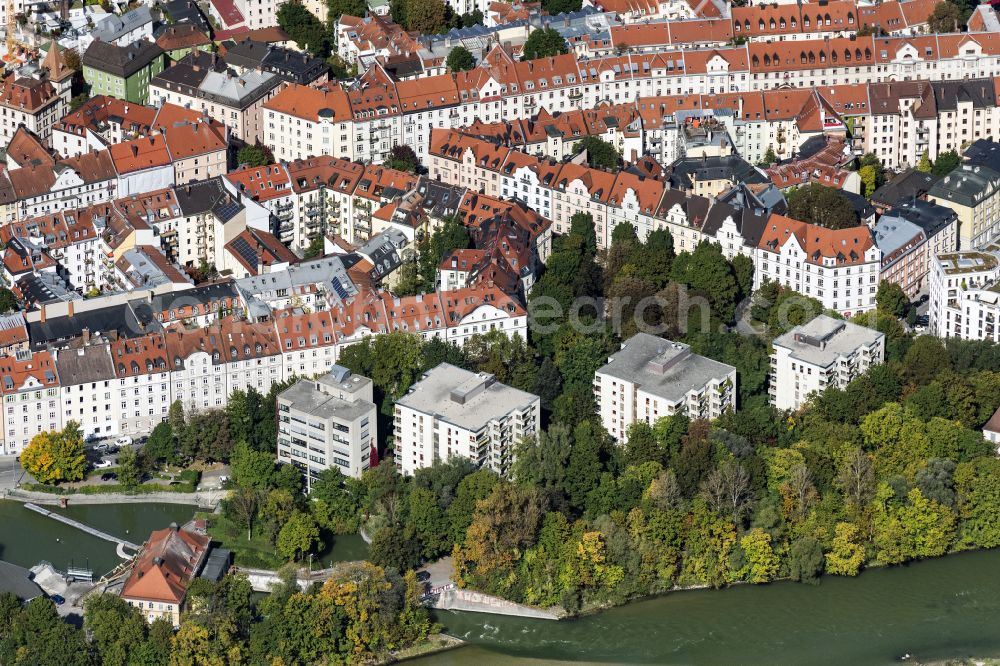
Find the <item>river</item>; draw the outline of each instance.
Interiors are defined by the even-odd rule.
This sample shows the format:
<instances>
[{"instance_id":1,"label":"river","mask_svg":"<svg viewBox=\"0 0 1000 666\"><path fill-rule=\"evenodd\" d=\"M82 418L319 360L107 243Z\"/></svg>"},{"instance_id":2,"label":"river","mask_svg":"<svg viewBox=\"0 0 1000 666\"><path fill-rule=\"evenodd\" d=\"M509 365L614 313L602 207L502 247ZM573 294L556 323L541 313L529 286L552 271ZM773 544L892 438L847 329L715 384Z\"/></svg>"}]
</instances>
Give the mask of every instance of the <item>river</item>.
<instances>
[{"instance_id":1,"label":"river","mask_svg":"<svg viewBox=\"0 0 1000 666\"><path fill-rule=\"evenodd\" d=\"M22 504L14 501L0 501L0 559L28 568L46 559L61 570L72 564L79 567L89 566L97 577L110 571L122 561L116 554L116 545L24 508ZM132 503L117 505L71 505L65 509L44 507L59 512L101 530L139 544L145 541L151 531L166 527L172 522L182 524L192 518L196 509L193 505Z\"/></svg>"},{"instance_id":2,"label":"river","mask_svg":"<svg viewBox=\"0 0 1000 666\"><path fill-rule=\"evenodd\" d=\"M468 646L409 662L421 666L446 666L566 663L747 664L824 664L879 665L897 663L905 653L923 661L972 656L1000 656L1000 549L959 554L900 567L867 571L856 578L825 577L819 586L785 582L764 586L739 586L727 589L678 592L573 620L559 622L441 611L436 617L448 633L468 641Z\"/></svg>"}]
</instances>

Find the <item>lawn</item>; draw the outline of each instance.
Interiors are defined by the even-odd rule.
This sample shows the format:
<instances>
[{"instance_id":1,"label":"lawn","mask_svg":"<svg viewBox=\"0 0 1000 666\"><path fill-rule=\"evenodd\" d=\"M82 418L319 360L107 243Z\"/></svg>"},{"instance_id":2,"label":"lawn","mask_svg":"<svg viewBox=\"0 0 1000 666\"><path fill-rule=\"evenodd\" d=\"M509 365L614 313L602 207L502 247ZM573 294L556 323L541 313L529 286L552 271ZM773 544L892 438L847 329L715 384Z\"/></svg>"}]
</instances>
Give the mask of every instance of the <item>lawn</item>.
<instances>
[{"instance_id":1,"label":"lawn","mask_svg":"<svg viewBox=\"0 0 1000 666\"><path fill-rule=\"evenodd\" d=\"M213 513L199 513L196 517L208 520L208 533L211 538L233 552L235 564L243 567L276 570L286 563L284 559L277 555L273 546L265 537L254 534L252 539L248 541L246 531L234 524L222 515Z\"/></svg>"}]
</instances>

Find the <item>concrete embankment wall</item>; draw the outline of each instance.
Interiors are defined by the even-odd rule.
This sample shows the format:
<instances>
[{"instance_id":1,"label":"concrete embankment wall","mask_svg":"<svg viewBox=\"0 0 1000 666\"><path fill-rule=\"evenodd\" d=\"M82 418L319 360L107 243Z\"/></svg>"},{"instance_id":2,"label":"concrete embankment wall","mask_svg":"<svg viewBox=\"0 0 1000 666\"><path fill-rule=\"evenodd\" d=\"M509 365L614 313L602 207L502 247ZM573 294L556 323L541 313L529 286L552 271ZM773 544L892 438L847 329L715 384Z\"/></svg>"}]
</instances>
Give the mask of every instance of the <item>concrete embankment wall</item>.
<instances>
[{"instance_id":1,"label":"concrete embankment wall","mask_svg":"<svg viewBox=\"0 0 1000 666\"><path fill-rule=\"evenodd\" d=\"M439 609L485 613L543 619L557 620L561 617L558 613L528 606L521 605L514 602L475 591L453 588L440 593L432 607Z\"/></svg>"}]
</instances>

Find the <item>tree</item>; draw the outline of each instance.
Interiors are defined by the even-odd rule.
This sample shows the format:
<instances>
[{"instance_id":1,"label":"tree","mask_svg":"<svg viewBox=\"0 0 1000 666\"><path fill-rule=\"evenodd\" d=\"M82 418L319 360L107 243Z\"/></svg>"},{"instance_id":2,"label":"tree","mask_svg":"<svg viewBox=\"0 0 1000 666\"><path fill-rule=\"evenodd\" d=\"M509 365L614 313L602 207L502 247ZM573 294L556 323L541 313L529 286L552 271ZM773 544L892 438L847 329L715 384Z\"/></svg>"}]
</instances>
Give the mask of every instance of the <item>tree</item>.
<instances>
[{"instance_id":1,"label":"tree","mask_svg":"<svg viewBox=\"0 0 1000 666\"><path fill-rule=\"evenodd\" d=\"M834 538L831 551L826 554L826 571L830 574L852 576L857 575L864 562L865 556L864 548L859 544L859 534L857 526L851 523L840 522L836 525Z\"/></svg>"},{"instance_id":2,"label":"tree","mask_svg":"<svg viewBox=\"0 0 1000 666\"><path fill-rule=\"evenodd\" d=\"M745 515L749 511L752 495L750 477L745 468L736 461L726 461L708 475L702 485L702 493L711 509L721 515L728 516L737 524L741 523Z\"/></svg>"},{"instance_id":3,"label":"tree","mask_svg":"<svg viewBox=\"0 0 1000 666\"><path fill-rule=\"evenodd\" d=\"M446 65L449 71L454 72L467 71L475 68L475 60L471 52L463 46L459 45L452 49L446 61Z\"/></svg>"},{"instance_id":4,"label":"tree","mask_svg":"<svg viewBox=\"0 0 1000 666\"><path fill-rule=\"evenodd\" d=\"M457 219L449 218L444 223L418 244L419 260L419 271L422 290L427 291L433 291L438 269L441 262L446 256L455 250L468 248L471 244L467 229Z\"/></svg>"},{"instance_id":5,"label":"tree","mask_svg":"<svg viewBox=\"0 0 1000 666\"><path fill-rule=\"evenodd\" d=\"M758 163L758 166L762 168L766 168L775 164L779 161L772 145L768 145L767 150L762 158Z\"/></svg>"},{"instance_id":6,"label":"tree","mask_svg":"<svg viewBox=\"0 0 1000 666\"><path fill-rule=\"evenodd\" d=\"M405 21L404 25L408 30L426 34L435 34L444 31L447 27L447 7L443 0L402 0L405 7L403 14Z\"/></svg>"},{"instance_id":7,"label":"tree","mask_svg":"<svg viewBox=\"0 0 1000 666\"><path fill-rule=\"evenodd\" d=\"M838 476L838 483L848 503L858 510L863 509L874 496L875 482L874 468L868 454L858 448L848 453Z\"/></svg>"},{"instance_id":8,"label":"tree","mask_svg":"<svg viewBox=\"0 0 1000 666\"><path fill-rule=\"evenodd\" d=\"M19 307L17 300L12 291L5 287L0 287L0 313L10 312L18 309Z\"/></svg>"},{"instance_id":9,"label":"tree","mask_svg":"<svg viewBox=\"0 0 1000 666\"><path fill-rule=\"evenodd\" d=\"M794 580L814 584L818 583L819 577L823 570L824 562L824 554L820 543L814 538L810 536L805 536L798 539L792 544L789 555L790 577Z\"/></svg>"},{"instance_id":10,"label":"tree","mask_svg":"<svg viewBox=\"0 0 1000 666\"><path fill-rule=\"evenodd\" d=\"M552 28L548 27L533 30L524 44L522 55L522 60L533 60L567 53L568 51L565 40L559 32Z\"/></svg>"},{"instance_id":11,"label":"tree","mask_svg":"<svg viewBox=\"0 0 1000 666\"><path fill-rule=\"evenodd\" d=\"M312 259L322 257L325 251L325 243L323 235L319 235L313 239L305 249L303 253L303 259Z\"/></svg>"},{"instance_id":12,"label":"tree","mask_svg":"<svg viewBox=\"0 0 1000 666\"><path fill-rule=\"evenodd\" d=\"M760 528L753 528L740 539L740 544L745 560L743 574L748 582L757 584L770 582L777 575L779 568L779 561L771 545L772 536Z\"/></svg>"},{"instance_id":13,"label":"tree","mask_svg":"<svg viewBox=\"0 0 1000 666\"><path fill-rule=\"evenodd\" d=\"M951 150L940 153L934 163L931 173L936 176L942 177L948 174L960 165L961 160L958 154L955 150ZM943 4L951 4L949 3L940 3Z\"/></svg>"},{"instance_id":14,"label":"tree","mask_svg":"<svg viewBox=\"0 0 1000 666\"><path fill-rule=\"evenodd\" d=\"M119 451L118 462L118 480L125 490L129 491L134 489L140 483L141 472L139 465L138 457L135 449L130 446L125 446Z\"/></svg>"},{"instance_id":15,"label":"tree","mask_svg":"<svg viewBox=\"0 0 1000 666\"><path fill-rule=\"evenodd\" d=\"M936 557L945 553L955 538L955 515L949 508L924 497L919 489L913 488L905 496L905 503L895 500L896 493L888 483L881 483L876 494L875 526L874 543L878 559L887 564L898 564L914 558Z\"/></svg>"},{"instance_id":16,"label":"tree","mask_svg":"<svg viewBox=\"0 0 1000 666\"><path fill-rule=\"evenodd\" d=\"M328 16L334 23L342 16L347 15L347 16L364 17L368 8L364 0L327 0Z\"/></svg>"},{"instance_id":17,"label":"tree","mask_svg":"<svg viewBox=\"0 0 1000 666\"><path fill-rule=\"evenodd\" d=\"M928 29L931 33L944 33L959 32L963 22L961 9L956 5L948 1L944 1L937 3L927 19Z\"/></svg>"},{"instance_id":18,"label":"tree","mask_svg":"<svg viewBox=\"0 0 1000 666\"><path fill-rule=\"evenodd\" d=\"M146 641L147 623L139 611L116 594L105 594L87 596L84 605L84 626L91 636L98 653L100 664L108 666L126 666L134 663L130 658L132 652Z\"/></svg>"},{"instance_id":19,"label":"tree","mask_svg":"<svg viewBox=\"0 0 1000 666\"><path fill-rule=\"evenodd\" d=\"M274 163L273 156L268 148L258 143L254 145L245 145L238 150L236 159L237 165L252 168L262 167Z\"/></svg>"},{"instance_id":20,"label":"tree","mask_svg":"<svg viewBox=\"0 0 1000 666\"><path fill-rule=\"evenodd\" d=\"M143 449L143 455L146 460L147 464L154 464L162 460L173 460L176 456L176 447L173 433L169 421L162 421L155 426L146 443Z\"/></svg>"},{"instance_id":21,"label":"tree","mask_svg":"<svg viewBox=\"0 0 1000 666\"><path fill-rule=\"evenodd\" d=\"M929 158L928 151L925 150L921 155L920 159L917 166L917 170L924 173L931 173L933 166L931 161Z\"/></svg>"},{"instance_id":22,"label":"tree","mask_svg":"<svg viewBox=\"0 0 1000 666\"><path fill-rule=\"evenodd\" d=\"M871 197L872 193L877 189L877 172L874 166L870 165L859 168L858 173L863 186L863 196L867 197Z\"/></svg>"},{"instance_id":23,"label":"tree","mask_svg":"<svg viewBox=\"0 0 1000 666\"><path fill-rule=\"evenodd\" d=\"M901 317L905 314L909 304L909 300L898 283L881 280L876 295L876 303L878 310L882 311L895 317Z\"/></svg>"},{"instance_id":24,"label":"tree","mask_svg":"<svg viewBox=\"0 0 1000 666\"><path fill-rule=\"evenodd\" d=\"M548 14L554 16L563 13L568 13L581 10L581 0L542 0L542 9Z\"/></svg>"},{"instance_id":25,"label":"tree","mask_svg":"<svg viewBox=\"0 0 1000 666\"><path fill-rule=\"evenodd\" d=\"M858 219L857 214L849 200L836 189L819 184L813 183L797 189L788 196L788 214L792 218L836 230L858 226Z\"/></svg>"},{"instance_id":26,"label":"tree","mask_svg":"<svg viewBox=\"0 0 1000 666\"><path fill-rule=\"evenodd\" d=\"M1000 545L1000 461L992 457L983 457L971 462L962 463L957 466L954 477L957 492L959 513L962 519L961 532L961 543L968 547L991 548Z\"/></svg>"},{"instance_id":27,"label":"tree","mask_svg":"<svg viewBox=\"0 0 1000 666\"><path fill-rule=\"evenodd\" d=\"M62 431L47 431L35 435L21 454L21 463L25 470L40 483L58 483L62 481L75 481L83 478L86 467L86 458L82 433L78 423L71 421Z\"/></svg>"},{"instance_id":28,"label":"tree","mask_svg":"<svg viewBox=\"0 0 1000 666\"><path fill-rule=\"evenodd\" d=\"M237 525L247 530L247 541L251 540L253 524L259 508L261 497L261 490L251 486L239 486L222 502L223 513Z\"/></svg>"},{"instance_id":29,"label":"tree","mask_svg":"<svg viewBox=\"0 0 1000 666\"><path fill-rule=\"evenodd\" d=\"M63 50L61 54L67 67L77 72L82 72L82 67L80 54L78 50L74 48L68 48ZM53 47L58 48L54 42Z\"/></svg>"},{"instance_id":30,"label":"tree","mask_svg":"<svg viewBox=\"0 0 1000 666\"><path fill-rule=\"evenodd\" d=\"M477 503L472 522L469 526L464 545L455 549L454 561L458 577L467 582L481 582L510 572L523 549L534 544L543 514L541 497L536 489L519 487L505 484L496 486L488 498Z\"/></svg>"},{"instance_id":31,"label":"tree","mask_svg":"<svg viewBox=\"0 0 1000 666\"><path fill-rule=\"evenodd\" d=\"M308 514L296 511L291 515L281 528L277 536L275 547L279 554L288 559L298 559L299 555L309 552L319 541L319 529L312 517Z\"/></svg>"},{"instance_id":32,"label":"tree","mask_svg":"<svg viewBox=\"0 0 1000 666\"><path fill-rule=\"evenodd\" d=\"M0 595L0 607L7 616L0 626L0 661L15 666L40 664L66 666L90 666L93 662L83 633L59 617L54 603L46 597L37 597L22 608L13 594Z\"/></svg>"},{"instance_id":33,"label":"tree","mask_svg":"<svg viewBox=\"0 0 1000 666\"><path fill-rule=\"evenodd\" d=\"M386 165L391 168L411 173L416 173L419 165L419 160L416 154L410 146L396 144L391 150Z\"/></svg>"},{"instance_id":34,"label":"tree","mask_svg":"<svg viewBox=\"0 0 1000 666\"><path fill-rule=\"evenodd\" d=\"M301 50L305 50L316 56L325 56L329 52L330 40L326 27L311 13L300 4L296 2L281 3L277 13L277 20L280 27L287 32L298 45Z\"/></svg>"},{"instance_id":35,"label":"tree","mask_svg":"<svg viewBox=\"0 0 1000 666\"><path fill-rule=\"evenodd\" d=\"M575 149L577 153L586 151L588 163L591 167L609 171L613 171L619 168L621 163L621 154L612 144L596 136L585 136L580 142L578 142Z\"/></svg>"},{"instance_id":36,"label":"tree","mask_svg":"<svg viewBox=\"0 0 1000 666\"><path fill-rule=\"evenodd\" d=\"M267 490L271 487L274 480L275 473L274 454L253 449L244 441L236 443L230 462L233 482L240 487L248 487L260 490Z\"/></svg>"},{"instance_id":37,"label":"tree","mask_svg":"<svg viewBox=\"0 0 1000 666\"><path fill-rule=\"evenodd\" d=\"M866 153L859 159L859 169L864 169L871 166L872 182L875 189L882 186L885 181L885 169L881 159L873 153Z\"/></svg>"}]
</instances>

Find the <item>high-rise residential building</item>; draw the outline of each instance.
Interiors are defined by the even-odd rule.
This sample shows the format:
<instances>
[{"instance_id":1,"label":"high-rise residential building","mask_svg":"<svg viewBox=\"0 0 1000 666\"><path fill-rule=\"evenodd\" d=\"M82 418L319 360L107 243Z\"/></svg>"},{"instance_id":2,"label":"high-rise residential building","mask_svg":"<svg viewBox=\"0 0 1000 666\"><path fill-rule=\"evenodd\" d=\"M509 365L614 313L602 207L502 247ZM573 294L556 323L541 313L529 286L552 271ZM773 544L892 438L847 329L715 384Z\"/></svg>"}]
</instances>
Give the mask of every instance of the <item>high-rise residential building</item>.
<instances>
[{"instance_id":1,"label":"high-rise residential building","mask_svg":"<svg viewBox=\"0 0 1000 666\"><path fill-rule=\"evenodd\" d=\"M498 382L493 374L471 372L443 362L429 371L395 404L394 429L396 462L403 473L412 474L417 470L454 457L467 458L477 466L490 469L505 477L512 467L515 444L525 437L534 436L540 428L540 397Z\"/></svg>"},{"instance_id":2,"label":"high-rise residential building","mask_svg":"<svg viewBox=\"0 0 1000 666\"><path fill-rule=\"evenodd\" d=\"M994 342L1000 341L997 323L1000 318L1000 245L991 245L980 251L965 251L939 254L931 263L929 283L929 328L931 333L940 337L954 337L967 340L986 340Z\"/></svg>"},{"instance_id":3,"label":"high-rise residential building","mask_svg":"<svg viewBox=\"0 0 1000 666\"><path fill-rule=\"evenodd\" d=\"M638 333L623 343L621 349L609 358L609 362L595 373L594 392L602 424L617 441L626 443L628 426L639 421L651 424L663 417L682 414L692 418L713 419L736 407L736 368L695 354L688 345L645 333Z\"/></svg>"},{"instance_id":4,"label":"high-rise residential building","mask_svg":"<svg viewBox=\"0 0 1000 666\"><path fill-rule=\"evenodd\" d=\"M884 361L885 335L878 331L824 315L820 315L807 323L796 327L772 341L774 352L771 357L771 380L770 391L772 404L779 409L798 409L815 393L821 392L828 387L845 388L850 381L864 373L871 367Z\"/></svg>"},{"instance_id":5,"label":"high-rise residential building","mask_svg":"<svg viewBox=\"0 0 1000 666\"><path fill-rule=\"evenodd\" d=\"M371 379L353 374L345 367L334 365L329 373L312 380L300 380L277 396L278 422L277 455L279 462L292 464L304 473L307 491L321 471L336 466L345 476L358 477L370 466L377 442L377 408L373 401L373 384Z\"/></svg>"}]
</instances>

